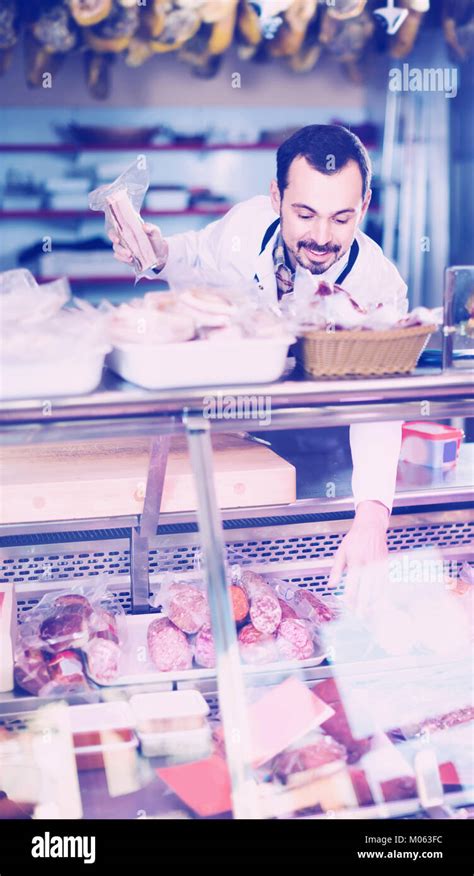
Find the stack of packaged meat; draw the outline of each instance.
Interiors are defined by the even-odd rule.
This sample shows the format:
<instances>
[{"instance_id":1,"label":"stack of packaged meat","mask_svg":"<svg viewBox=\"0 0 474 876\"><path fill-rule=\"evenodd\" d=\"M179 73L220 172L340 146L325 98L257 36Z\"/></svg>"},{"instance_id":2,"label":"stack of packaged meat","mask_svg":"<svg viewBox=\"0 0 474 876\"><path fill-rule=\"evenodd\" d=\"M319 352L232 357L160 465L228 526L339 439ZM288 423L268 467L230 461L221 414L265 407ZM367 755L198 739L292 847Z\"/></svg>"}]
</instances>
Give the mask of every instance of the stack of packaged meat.
<instances>
[{"instance_id":1,"label":"stack of packaged meat","mask_svg":"<svg viewBox=\"0 0 474 876\"><path fill-rule=\"evenodd\" d=\"M68 281L64 278L39 285L27 269L16 269L0 273L0 398L47 397L62 394L76 394L92 391L100 381L105 354L112 348L108 339L107 315L86 301L71 299Z\"/></svg>"},{"instance_id":2,"label":"stack of packaged meat","mask_svg":"<svg viewBox=\"0 0 474 876\"><path fill-rule=\"evenodd\" d=\"M229 590L242 660L247 664L266 664L282 661L305 660L321 653L318 631L321 625L337 617L336 609L308 591L299 595L297 590L290 589L291 602L278 594L278 588L272 585L260 574L233 565L230 577ZM202 582L187 583L173 580L164 584L159 596L166 617L159 617L149 625L147 635L149 656L154 665L161 671L182 670L191 668L193 664L202 668L215 668L216 658L207 596Z\"/></svg>"},{"instance_id":3,"label":"stack of packaged meat","mask_svg":"<svg viewBox=\"0 0 474 876\"><path fill-rule=\"evenodd\" d=\"M105 585L93 588L89 585L72 590L47 594L27 615L26 620L20 625L15 655L15 681L22 688L35 695L45 696L86 690L89 686L87 676L98 683L110 683L118 676L120 652L122 641L119 632L118 619L122 611L120 605L107 595Z\"/></svg>"},{"instance_id":4,"label":"stack of packaged meat","mask_svg":"<svg viewBox=\"0 0 474 876\"><path fill-rule=\"evenodd\" d=\"M222 285L194 285L190 282L185 288L169 292L148 292L141 298L135 298L109 310L111 342L118 346L129 344L150 346L201 340L224 342L255 338L263 340L290 337L284 318L249 299L246 303L238 305L233 289Z\"/></svg>"}]
</instances>

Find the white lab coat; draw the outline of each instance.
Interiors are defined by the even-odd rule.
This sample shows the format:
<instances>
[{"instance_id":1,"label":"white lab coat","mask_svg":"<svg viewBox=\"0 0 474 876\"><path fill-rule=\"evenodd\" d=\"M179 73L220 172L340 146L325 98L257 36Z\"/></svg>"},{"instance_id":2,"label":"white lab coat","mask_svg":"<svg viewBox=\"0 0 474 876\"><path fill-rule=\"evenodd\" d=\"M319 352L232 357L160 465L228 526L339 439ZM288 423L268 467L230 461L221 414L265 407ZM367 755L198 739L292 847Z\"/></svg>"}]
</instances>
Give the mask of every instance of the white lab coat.
<instances>
[{"instance_id":1,"label":"white lab coat","mask_svg":"<svg viewBox=\"0 0 474 876\"><path fill-rule=\"evenodd\" d=\"M278 227L262 252L262 241L268 228L277 218L268 196L257 196L233 206L223 218L208 224L203 230L185 232L168 237L169 255L167 264L159 276L169 280L184 267L195 267L222 274L228 282L252 281L256 277L261 287L271 300L278 301L272 253ZM401 421L389 421L381 423L358 424L350 426L350 438L353 466L352 487L355 505L364 500L378 500L391 510L394 496L396 475L401 439ZM362 232L357 230L356 239L359 245L358 256L343 285L361 305L381 301L395 303L403 316L407 308L407 288L394 265L385 257L379 246ZM349 258L347 254L320 277L334 283L345 266ZM295 278L295 294L303 271L298 267Z\"/></svg>"}]
</instances>

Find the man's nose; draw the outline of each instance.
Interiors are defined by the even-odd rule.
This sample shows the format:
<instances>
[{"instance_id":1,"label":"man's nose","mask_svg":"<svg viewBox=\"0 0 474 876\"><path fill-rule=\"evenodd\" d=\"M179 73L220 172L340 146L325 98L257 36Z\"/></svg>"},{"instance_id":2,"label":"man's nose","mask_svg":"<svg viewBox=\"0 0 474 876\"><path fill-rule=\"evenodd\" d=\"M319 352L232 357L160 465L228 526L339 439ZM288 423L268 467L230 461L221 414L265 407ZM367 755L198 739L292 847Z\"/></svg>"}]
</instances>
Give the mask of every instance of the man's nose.
<instances>
[{"instance_id":1,"label":"man's nose","mask_svg":"<svg viewBox=\"0 0 474 876\"><path fill-rule=\"evenodd\" d=\"M323 247L329 244L331 240L331 229L329 220L319 218L315 218L312 227L312 235L315 242L318 246Z\"/></svg>"}]
</instances>

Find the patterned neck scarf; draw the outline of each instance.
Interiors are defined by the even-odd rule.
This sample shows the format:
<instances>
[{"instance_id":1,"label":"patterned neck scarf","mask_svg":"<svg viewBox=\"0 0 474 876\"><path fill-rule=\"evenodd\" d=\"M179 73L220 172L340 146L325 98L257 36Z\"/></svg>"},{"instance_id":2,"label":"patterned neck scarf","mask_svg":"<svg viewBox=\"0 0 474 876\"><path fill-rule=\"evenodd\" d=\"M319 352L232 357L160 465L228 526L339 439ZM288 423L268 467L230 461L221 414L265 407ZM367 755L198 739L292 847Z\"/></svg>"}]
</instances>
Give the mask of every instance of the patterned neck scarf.
<instances>
[{"instance_id":1,"label":"patterned neck scarf","mask_svg":"<svg viewBox=\"0 0 474 876\"><path fill-rule=\"evenodd\" d=\"M292 293L294 285L295 272L287 262L286 258L285 247L281 233L280 231L277 236L273 250L273 260L279 300L284 294Z\"/></svg>"}]
</instances>

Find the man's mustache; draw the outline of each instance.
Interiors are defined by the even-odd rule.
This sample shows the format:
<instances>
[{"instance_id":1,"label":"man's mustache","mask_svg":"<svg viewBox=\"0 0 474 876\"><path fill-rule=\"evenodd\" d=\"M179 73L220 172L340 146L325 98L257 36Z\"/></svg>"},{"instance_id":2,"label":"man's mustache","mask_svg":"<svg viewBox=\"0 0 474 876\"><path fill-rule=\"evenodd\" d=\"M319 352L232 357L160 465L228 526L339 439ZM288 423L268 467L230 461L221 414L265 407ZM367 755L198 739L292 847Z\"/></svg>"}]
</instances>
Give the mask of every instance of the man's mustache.
<instances>
[{"instance_id":1,"label":"man's mustache","mask_svg":"<svg viewBox=\"0 0 474 876\"><path fill-rule=\"evenodd\" d=\"M298 250L302 249L306 249L316 254L337 253L340 251L341 247L337 245L332 245L320 246L313 241L308 241L304 240L297 243Z\"/></svg>"}]
</instances>

